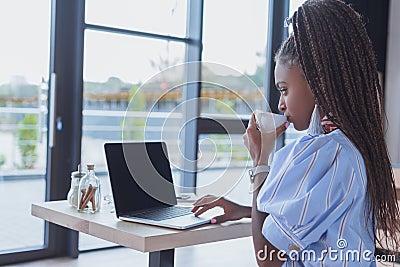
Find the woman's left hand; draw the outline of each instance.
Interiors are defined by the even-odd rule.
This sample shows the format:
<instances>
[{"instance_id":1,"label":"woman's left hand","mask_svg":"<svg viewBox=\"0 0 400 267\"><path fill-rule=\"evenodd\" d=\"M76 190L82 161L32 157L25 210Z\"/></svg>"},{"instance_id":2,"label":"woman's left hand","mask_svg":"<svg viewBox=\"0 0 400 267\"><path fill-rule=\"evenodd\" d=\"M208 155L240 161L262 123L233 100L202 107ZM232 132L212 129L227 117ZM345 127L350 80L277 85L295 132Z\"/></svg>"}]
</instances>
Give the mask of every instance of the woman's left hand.
<instances>
[{"instance_id":1,"label":"woman's left hand","mask_svg":"<svg viewBox=\"0 0 400 267\"><path fill-rule=\"evenodd\" d=\"M258 130L256 126L255 114L253 113L248 125L246 132L243 136L244 143L248 150L253 161L253 167L261 165L268 165L268 159L275 146L275 142L278 137L287 129L288 123L283 124L276 128L276 131L268 133L263 133Z\"/></svg>"}]
</instances>

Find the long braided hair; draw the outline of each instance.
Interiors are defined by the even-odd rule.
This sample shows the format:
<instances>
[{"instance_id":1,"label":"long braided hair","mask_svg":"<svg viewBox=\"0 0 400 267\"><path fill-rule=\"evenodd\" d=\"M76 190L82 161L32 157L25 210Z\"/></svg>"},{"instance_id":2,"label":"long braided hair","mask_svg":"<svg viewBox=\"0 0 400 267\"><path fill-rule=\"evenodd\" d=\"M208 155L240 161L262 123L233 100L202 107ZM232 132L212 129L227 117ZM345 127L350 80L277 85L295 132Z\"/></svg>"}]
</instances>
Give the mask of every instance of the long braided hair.
<instances>
[{"instance_id":1,"label":"long braided hair","mask_svg":"<svg viewBox=\"0 0 400 267\"><path fill-rule=\"evenodd\" d=\"M396 233L400 232L399 211L392 169L384 137L384 127L383 92L378 80L376 61L371 42L363 25L359 14L346 4L338 0L307 0L292 16L293 34L284 42L276 55L275 60L285 64L299 64L303 71L315 98L316 103L329 118L352 142L359 150L365 163L367 176L367 184L368 214L372 214L372 229L381 229L383 236L378 237L374 232L374 240L382 246L382 240L398 249L399 243ZM366 215L366 222L370 218Z\"/></svg>"}]
</instances>

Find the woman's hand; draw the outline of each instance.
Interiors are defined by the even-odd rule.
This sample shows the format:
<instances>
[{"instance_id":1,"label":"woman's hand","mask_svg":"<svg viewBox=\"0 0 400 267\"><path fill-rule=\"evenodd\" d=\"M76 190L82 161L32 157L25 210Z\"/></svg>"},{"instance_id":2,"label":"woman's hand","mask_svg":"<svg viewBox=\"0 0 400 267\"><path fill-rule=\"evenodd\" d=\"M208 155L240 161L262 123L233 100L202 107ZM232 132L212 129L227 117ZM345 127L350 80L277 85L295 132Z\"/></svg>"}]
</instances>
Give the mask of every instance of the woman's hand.
<instances>
[{"instance_id":1,"label":"woman's hand","mask_svg":"<svg viewBox=\"0 0 400 267\"><path fill-rule=\"evenodd\" d=\"M246 207L233 202L226 199L222 197L217 197L212 195L208 195L201 198L194 203L194 207L192 211L196 217L207 211L215 207L221 207L224 211L224 215L217 216L211 219L211 223L221 223L227 221L232 221L241 219L245 217L251 217L251 207Z\"/></svg>"},{"instance_id":2,"label":"woman's hand","mask_svg":"<svg viewBox=\"0 0 400 267\"><path fill-rule=\"evenodd\" d=\"M246 132L243 136L243 141L248 150L253 161L253 167L261 165L268 165L268 159L275 146L276 138L280 136L288 127L289 123L287 122L276 128L276 131L269 133L263 133L259 131L256 126L255 114L253 113L248 125Z\"/></svg>"}]
</instances>

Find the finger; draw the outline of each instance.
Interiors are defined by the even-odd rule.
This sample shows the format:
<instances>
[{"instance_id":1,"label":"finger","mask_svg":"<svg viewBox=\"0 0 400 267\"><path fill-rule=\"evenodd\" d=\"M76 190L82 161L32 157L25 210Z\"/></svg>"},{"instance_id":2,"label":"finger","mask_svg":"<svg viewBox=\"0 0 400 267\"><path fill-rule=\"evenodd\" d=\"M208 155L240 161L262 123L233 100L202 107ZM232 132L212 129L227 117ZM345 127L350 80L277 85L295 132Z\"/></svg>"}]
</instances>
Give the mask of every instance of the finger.
<instances>
[{"instance_id":1,"label":"finger","mask_svg":"<svg viewBox=\"0 0 400 267\"><path fill-rule=\"evenodd\" d=\"M243 142L246 147L248 147L249 138L247 132L244 134L243 135Z\"/></svg>"},{"instance_id":2,"label":"finger","mask_svg":"<svg viewBox=\"0 0 400 267\"><path fill-rule=\"evenodd\" d=\"M208 195L204 196L199 199L192 204L196 206L198 205L202 205L206 203L210 202L217 197L214 196L212 195Z\"/></svg>"},{"instance_id":3,"label":"finger","mask_svg":"<svg viewBox=\"0 0 400 267\"><path fill-rule=\"evenodd\" d=\"M192 208L191 212L195 213L197 210L201 208L201 206L196 206Z\"/></svg>"},{"instance_id":4,"label":"finger","mask_svg":"<svg viewBox=\"0 0 400 267\"><path fill-rule=\"evenodd\" d=\"M215 203L211 203L213 204L206 205L202 207L193 214L196 216L196 217L211 209L215 207L216 205Z\"/></svg>"},{"instance_id":5,"label":"finger","mask_svg":"<svg viewBox=\"0 0 400 267\"><path fill-rule=\"evenodd\" d=\"M255 136L259 136L261 133L260 131L255 128L247 128L246 131L246 133L250 139Z\"/></svg>"},{"instance_id":6,"label":"finger","mask_svg":"<svg viewBox=\"0 0 400 267\"><path fill-rule=\"evenodd\" d=\"M250 128L256 129L256 120L255 113L252 113L252 115L249 121L248 128L247 126L248 130Z\"/></svg>"},{"instance_id":7,"label":"finger","mask_svg":"<svg viewBox=\"0 0 400 267\"><path fill-rule=\"evenodd\" d=\"M213 204L213 206L209 208L211 208L218 205L218 203L217 201L221 198L217 198L216 196L210 195L208 195L200 199L193 204L196 207L193 207L191 211L195 213L196 212L201 208L203 208L212 204Z\"/></svg>"},{"instance_id":8,"label":"finger","mask_svg":"<svg viewBox=\"0 0 400 267\"><path fill-rule=\"evenodd\" d=\"M287 126L287 122L285 122L285 123L276 128L275 135L276 133L276 138L278 138L285 130L286 132Z\"/></svg>"},{"instance_id":9,"label":"finger","mask_svg":"<svg viewBox=\"0 0 400 267\"><path fill-rule=\"evenodd\" d=\"M194 206L191 211L194 212L195 212L199 209L208 205L209 205L209 203L205 203L203 204L199 204Z\"/></svg>"},{"instance_id":10,"label":"finger","mask_svg":"<svg viewBox=\"0 0 400 267\"><path fill-rule=\"evenodd\" d=\"M194 216L197 217L199 216L210 209L210 208L209 206L205 206L200 208L195 212L194 211Z\"/></svg>"},{"instance_id":11,"label":"finger","mask_svg":"<svg viewBox=\"0 0 400 267\"><path fill-rule=\"evenodd\" d=\"M243 141L245 142L248 138L247 132L245 132L242 136Z\"/></svg>"},{"instance_id":12,"label":"finger","mask_svg":"<svg viewBox=\"0 0 400 267\"><path fill-rule=\"evenodd\" d=\"M212 219L211 218L211 223L214 224L218 223L222 223L230 220L226 214L222 214L224 215L217 216Z\"/></svg>"},{"instance_id":13,"label":"finger","mask_svg":"<svg viewBox=\"0 0 400 267\"><path fill-rule=\"evenodd\" d=\"M202 201L204 201L202 200L206 197L201 197L201 198L197 200L192 204L195 206L196 206Z\"/></svg>"},{"instance_id":14,"label":"finger","mask_svg":"<svg viewBox=\"0 0 400 267\"><path fill-rule=\"evenodd\" d=\"M228 218L230 217L226 214L222 214L222 215L217 216L211 219L211 223L213 224L218 223L222 223L228 221L235 221L239 219L233 218Z\"/></svg>"}]
</instances>

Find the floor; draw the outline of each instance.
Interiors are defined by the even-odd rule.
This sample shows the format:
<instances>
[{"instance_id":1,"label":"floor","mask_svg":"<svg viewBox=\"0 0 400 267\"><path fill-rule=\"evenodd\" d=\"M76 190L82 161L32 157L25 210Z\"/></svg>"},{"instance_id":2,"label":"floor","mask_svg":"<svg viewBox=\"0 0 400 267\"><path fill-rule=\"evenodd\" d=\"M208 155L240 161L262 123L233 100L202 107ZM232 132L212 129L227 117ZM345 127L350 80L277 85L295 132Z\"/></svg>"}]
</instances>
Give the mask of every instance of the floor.
<instances>
[{"instance_id":1,"label":"floor","mask_svg":"<svg viewBox=\"0 0 400 267\"><path fill-rule=\"evenodd\" d=\"M254 258L251 238L243 238L239 239L189 247L176 249L175 256L175 267L186 267L223 266L238 267L257 266ZM114 248L112 249L81 253L78 259L62 258L44 260L18 264L8 266L21 267L45 267L49 266L66 267L85 267L89 266L104 267L132 267L134 266L143 267L148 265L148 258L147 254L124 248ZM376 267L400 267L400 264L386 263L378 263Z\"/></svg>"},{"instance_id":2,"label":"floor","mask_svg":"<svg viewBox=\"0 0 400 267\"><path fill-rule=\"evenodd\" d=\"M175 249L175 266L179 267L222 266L240 267L247 266L257 266L254 258L251 238L243 238L239 239L189 247ZM44 267L48 266L67 267L85 267L89 266L104 267L139 267L148 265L148 258L147 254L124 248L114 248L112 249L81 253L78 259L63 258L51 259L18 264L9 266L22 267Z\"/></svg>"}]
</instances>

